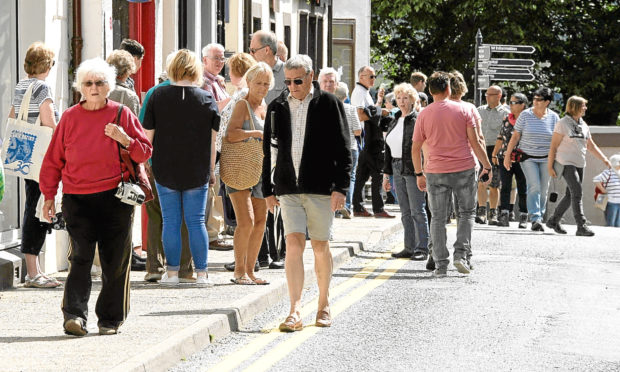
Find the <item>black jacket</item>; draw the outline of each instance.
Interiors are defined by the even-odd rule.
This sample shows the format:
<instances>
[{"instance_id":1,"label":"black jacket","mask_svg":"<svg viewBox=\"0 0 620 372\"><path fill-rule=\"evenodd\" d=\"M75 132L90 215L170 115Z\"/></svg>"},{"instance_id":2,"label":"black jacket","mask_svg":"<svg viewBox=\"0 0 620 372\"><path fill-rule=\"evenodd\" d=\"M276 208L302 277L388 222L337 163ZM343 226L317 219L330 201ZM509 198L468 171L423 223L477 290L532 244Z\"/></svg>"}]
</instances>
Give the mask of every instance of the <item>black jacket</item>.
<instances>
[{"instance_id":1,"label":"black jacket","mask_svg":"<svg viewBox=\"0 0 620 372\"><path fill-rule=\"evenodd\" d=\"M318 83L314 82L314 93L309 105L307 117L303 151L298 180L296 177L291 153L292 137L290 108L287 99L289 93L287 89L268 106L264 129L263 145L264 155L262 180L264 196L307 193L311 194L330 195L334 190L346 195L350 182L350 175L352 164L348 126L343 105L334 95L320 90ZM271 146L277 142L277 157L272 184L271 169ZM272 132L276 133L272 139Z\"/></svg>"},{"instance_id":2,"label":"black jacket","mask_svg":"<svg viewBox=\"0 0 620 372\"><path fill-rule=\"evenodd\" d=\"M411 153L412 147L412 138L417 117L417 112L414 110L404 118L403 130L402 153L402 167L400 171L402 175L414 175L414 170ZM384 167L383 174L393 174L392 161L393 160L390 148L386 143L385 148ZM389 125L386 138L396 126L398 121L402 114L402 112L398 111L392 121Z\"/></svg>"},{"instance_id":3,"label":"black jacket","mask_svg":"<svg viewBox=\"0 0 620 372\"><path fill-rule=\"evenodd\" d=\"M378 154L383 152L385 144L383 133L387 130L387 126L391 121L389 117L383 117L381 114L381 109L375 106L369 106L364 109L365 114L371 119L364 121L364 145L362 151L365 151L370 154Z\"/></svg>"}]
</instances>

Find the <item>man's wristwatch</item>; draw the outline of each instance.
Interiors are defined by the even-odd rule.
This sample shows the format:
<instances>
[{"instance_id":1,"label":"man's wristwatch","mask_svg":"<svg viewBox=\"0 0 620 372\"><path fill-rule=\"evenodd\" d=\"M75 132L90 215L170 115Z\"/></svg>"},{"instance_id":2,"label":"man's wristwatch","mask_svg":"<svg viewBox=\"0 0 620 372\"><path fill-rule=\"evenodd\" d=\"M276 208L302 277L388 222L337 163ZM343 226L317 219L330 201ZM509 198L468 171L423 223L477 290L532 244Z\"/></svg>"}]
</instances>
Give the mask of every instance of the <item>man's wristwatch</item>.
<instances>
[{"instance_id":1,"label":"man's wristwatch","mask_svg":"<svg viewBox=\"0 0 620 372\"><path fill-rule=\"evenodd\" d=\"M415 176L418 177L422 176L425 174L422 172L418 173L414 173Z\"/></svg>"}]
</instances>

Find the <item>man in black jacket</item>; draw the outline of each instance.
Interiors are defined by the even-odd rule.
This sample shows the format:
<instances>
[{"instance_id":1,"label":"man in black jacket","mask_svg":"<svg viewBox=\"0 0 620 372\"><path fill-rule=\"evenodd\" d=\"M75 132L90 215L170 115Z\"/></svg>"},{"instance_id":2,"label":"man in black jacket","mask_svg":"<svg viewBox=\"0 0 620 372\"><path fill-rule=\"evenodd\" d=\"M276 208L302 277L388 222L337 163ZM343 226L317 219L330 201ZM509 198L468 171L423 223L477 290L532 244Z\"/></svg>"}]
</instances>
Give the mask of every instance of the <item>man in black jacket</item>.
<instances>
[{"instance_id":1,"label":"man in black jacket","mask_svg":"<svg viewBox=\"0 0 620 372\"><path fill-rule=\"evenodd\" d=\"M331 324L328 295L332 271L332 257L328 244L335 210L343 209L350 180L351 158L348 127L342 103L333 95L320 90L318 83L313 83L312 59L305 55L296 55L287 61L284 68L285 84L290 88L269 104L264 130L263 192L266 199L267 207L271 210L278 204L281 208L287 245L285 266L291 304L289 317L279 326L281 331L295 331L303 329L299 311L304 281L303 253L305 246L305 233L307 228L314 254L316 275L319 288L319 301L315 325L328 328Z\"/></svg>"}]
</instances>

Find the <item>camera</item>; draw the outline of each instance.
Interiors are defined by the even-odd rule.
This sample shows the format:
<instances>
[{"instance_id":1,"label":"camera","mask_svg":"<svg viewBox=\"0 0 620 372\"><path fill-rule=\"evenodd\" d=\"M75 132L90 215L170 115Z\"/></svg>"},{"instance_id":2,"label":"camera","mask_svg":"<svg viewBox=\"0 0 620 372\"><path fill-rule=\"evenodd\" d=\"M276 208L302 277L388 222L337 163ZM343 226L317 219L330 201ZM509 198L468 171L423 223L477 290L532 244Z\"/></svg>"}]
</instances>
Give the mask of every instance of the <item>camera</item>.
<instances>
[{"instance_id":1,"label":"camera","mask_svg":"<svg viewBox=\"0 0 620 372\"><path fill-rule=\"evenodd\" d=\"M549 200L550 202L554 203L556 202L558 198L558 194L555 192L551 192L549 196Z\"/></svg>"},{"instance_id":2,"label":"camera","mask_svg":"<svg viewBox=\"0 0 620 372\"><path fill-rule=\"evenodd\" d=\"M139 206L143 204L145 200L145 195L141 188L136 184L128 182L121 182L118 186L115 196L123 202L130 205Z\"/></svg>"},{"instance_id":3,"label":"camera","mask_svg":"<svg viewBox=\"0 0 620 372\"><path fill-rule=\"evenodd\" d=\"M486 173L484 174L480 177L480 180L483 182L487 182L489 179L489 175L490 174Z\"/></svg>"},{"instance_id":4,"label":"camera","mask_svg":"<svg viewBox=\"0 0 620 372\"><path fill-rule=\"evenodd\" d=\"M51 228L55 230L65 230L66 228L66 224L62 212L58 212L57 214L52 217Z\"/></svg>"}]
</instances>

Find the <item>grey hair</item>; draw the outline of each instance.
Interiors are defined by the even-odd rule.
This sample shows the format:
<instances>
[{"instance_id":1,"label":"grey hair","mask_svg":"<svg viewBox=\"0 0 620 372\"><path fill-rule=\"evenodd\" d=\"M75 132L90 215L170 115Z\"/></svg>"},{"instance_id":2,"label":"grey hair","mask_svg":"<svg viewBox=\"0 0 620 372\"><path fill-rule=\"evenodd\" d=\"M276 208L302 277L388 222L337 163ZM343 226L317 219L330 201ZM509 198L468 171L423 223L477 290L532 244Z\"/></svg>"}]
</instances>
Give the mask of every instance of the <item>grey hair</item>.
<instances>
[{"instance_id":1,"label":"grey hair","mask_svg":"<svg viewBox=\"0 0 620 372\"><path fill-rule=\"evenodd\" d=\"M258 62L258 63L249 68L244 75L244 79L248 84L252 81L258 76L264 74L269 75L270 83L269 90L273 89L274 85L275 85L274 80L272 68L264 62Z\"/></svg>"},{"instance_id":2,"label":"grey hair","mask_svg":"<svg viewBox=\"0 0 620 372\"><path fill-rule=\"evenodd\" d=\"M203 57L207 57L209 53L212 49L218 49L222 51L226 50L225 49L221 44L215 43L211 43L207 45L202 49L202 55Z\"/></svg>"},{"instance_id":3,"label":"grey hair","mask_svg":"<svg viewBox=\"0 0 620 372\"><path fill-rule=\"evenodd\" d=\"M277 38L275 34L273 32L264 30L259 30L256 34L259 38L258 40L262 47L263 46L268 46L274 55L278 54L277 53L278 46L277 45Z\"/></svg>"},{"instance_id":4,"label":"grey hair","mask_svg":"<svg viewBox=\"0 0 620 372\"><path fill-rule=\"evenodd\" d=\"M285 69L291 70L303 68L307 74L312 70L312 59L307 55L301 54L297 54L286 61L285 65Z\"/></svg>"},{"instance_id":5,"label":"grey hair","mask_svg":"<svg viewBox=\"0 0 620 372\"><path fill-rule=\"evenodd\" d=\"M88 75L92 75L103 78L110 88L106 97L116 88L116 69L101 58L96 56L96 58L85 60L79 66L76 72L76 79L73 85L74 88L84 95L82 91L82 83Z\"/></svg>"},{"instance_id":6,"label":"grey hair","mask_svg":"<svg viewBox=\"0 0 620 372\"><path fill-rule=\"evenodd\" d=\"M321 81L322 77L328 75L334 75L337 84L339 81L339 75L338 71L331 67L327 67L322 69L321 69L319 73L318 80Z\"/></svg>"},{"instance_id":7,"label":"grey hair","mask_svg":"<svg viewBox=\"0 0 620 372\"><path fill-rule=\"evenodd\" d=\"M365 66L361 67L358 71L358 78L364 73L366 69L371 68L373 67L370 66Z\"/></svg>"},{"instance_id":8,"label":"grey hair","mask_svg":"<svg viewBox=\"0 0 620 372\"><path fill-rule=\"evenodd\" d=\"M620 164L620 154L615 154L609 158L610 162L614 168L619 166Z\"/></svg>"},{"instance_id":9,"label":"grey hair","mask_svg":"<svg viewBox=\"0 0 620 372\"><path fill-rule=\"evenodd\" d=\"M340 85L338 85L335 90L334 95L341 101L343 101L347 96L347 89L344 87Z\"/></svg>"}]
</instances>

